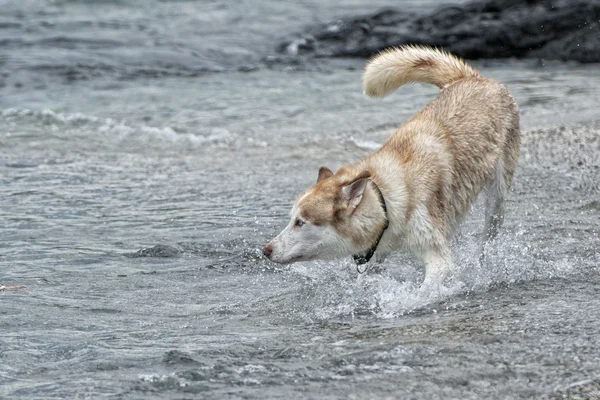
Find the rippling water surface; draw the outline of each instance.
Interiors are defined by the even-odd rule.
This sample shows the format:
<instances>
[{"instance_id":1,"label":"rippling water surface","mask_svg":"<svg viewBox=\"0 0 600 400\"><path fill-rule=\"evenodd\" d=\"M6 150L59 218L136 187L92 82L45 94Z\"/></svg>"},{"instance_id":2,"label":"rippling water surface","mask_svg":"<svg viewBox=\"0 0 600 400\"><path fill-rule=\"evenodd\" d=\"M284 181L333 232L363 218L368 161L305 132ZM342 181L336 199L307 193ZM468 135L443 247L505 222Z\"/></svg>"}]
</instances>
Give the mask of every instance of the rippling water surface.
<instances>
[{"instance_id":1,"label":"rippling water surface","mask_svg":"<svg viewBox=\"0 0 600 400\"><path fill-rule=\"evenodd\" d=\"M392 130L435 96L436 88L409 85L381 102L363 98L360 89L360 61L350 61L344 69L325 63L319 68L267 68L261 60L274 51L278 40L308 24L370 10L385 3L350 1L342 9L329 2L134 2L8 1L0 17L0 285L25 285L19 291L0 291L0 398L462 398L537 398L597 390L600 383L600 296L600 127L597 117L600 101L600 70L595 66L510 61L475 63L483 74L505 82L520 104L524 132L521 162L508 202L506 224L484 268L478 267L476 251L483 218L477 205L453 245L460 270L455 283L441 294L418 289L424 271L409 254L395 254L378 270L359 276L350 261L301 263L282 270L262 259L259 249L285 225L293 198L314 181L321 164L332 168L357 160L383 142ZM406 2L410 10L435 3Z\"/></svg>"}]
</instances>

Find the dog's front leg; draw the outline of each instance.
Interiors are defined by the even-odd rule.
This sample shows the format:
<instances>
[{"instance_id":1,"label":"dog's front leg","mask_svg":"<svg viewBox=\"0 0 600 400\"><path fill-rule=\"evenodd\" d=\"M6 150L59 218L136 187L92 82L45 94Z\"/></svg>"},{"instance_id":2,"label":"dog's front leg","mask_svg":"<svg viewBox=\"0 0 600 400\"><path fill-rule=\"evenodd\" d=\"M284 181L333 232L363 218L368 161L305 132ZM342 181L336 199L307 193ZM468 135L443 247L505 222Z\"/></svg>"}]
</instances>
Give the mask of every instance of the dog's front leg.
<instances>
[{"instance_id":1,"label":"dog's front leg","mask_svg":"<svg viewBox=\"0 0 600 400\"><path fill-rule=\"evenodd\" d=\"M422 255L426 270L425 279L423 285L428 286L432 284L442 284L444 280L453 270L453 266L450 248L447 243L441 243L424 249Z\"/></svg>"}]
</instances>

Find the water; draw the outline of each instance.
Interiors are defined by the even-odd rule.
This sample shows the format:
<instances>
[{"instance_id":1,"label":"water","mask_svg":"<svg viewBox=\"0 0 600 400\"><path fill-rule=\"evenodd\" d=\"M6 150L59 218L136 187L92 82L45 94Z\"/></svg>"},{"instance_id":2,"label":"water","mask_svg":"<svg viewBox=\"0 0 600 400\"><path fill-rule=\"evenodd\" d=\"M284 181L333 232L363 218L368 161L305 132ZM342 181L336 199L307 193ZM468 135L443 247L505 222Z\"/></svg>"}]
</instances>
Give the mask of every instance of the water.
<instances>
[{"instance_id":1,"label":"water","mask_svg":"<svg viewBox=\"0 0 600 400\"><path fill-rule=\"evenodd\" d=\"M419 290L423 268L408 254L395 254L378 270L358 277L350 261L301 263L282 270L261 258L260 248L285 225L293 198L316 179L318 166L335 167L359 159L385 140L390 131L435 96L436 88L409 85L382 102L363 98L360 89L360 61L349 61L346 69L325 61L317 70L308 66L267 68L262 61L282 38L311 23L370 10L375 6L352 0L341 10L331 2L121 2L7 1L1 16L0 139L0 285L24 285L26 289L0 292L0 398L429 398L539 398L597 389L600 377L599 321L600 253L600 126L596 120L600 97L600 71L597 66L509 61L475 62L483 74L505 82L521 106L524 133L521 163L508 201L506 226L490 254L487 268L478 268L476 250L482 223L480 207L476 207L453 245L459 270L456 282L440 294ZM406 8L431 7L433 3L411 2Z\"/></svg>"}]
</instances>

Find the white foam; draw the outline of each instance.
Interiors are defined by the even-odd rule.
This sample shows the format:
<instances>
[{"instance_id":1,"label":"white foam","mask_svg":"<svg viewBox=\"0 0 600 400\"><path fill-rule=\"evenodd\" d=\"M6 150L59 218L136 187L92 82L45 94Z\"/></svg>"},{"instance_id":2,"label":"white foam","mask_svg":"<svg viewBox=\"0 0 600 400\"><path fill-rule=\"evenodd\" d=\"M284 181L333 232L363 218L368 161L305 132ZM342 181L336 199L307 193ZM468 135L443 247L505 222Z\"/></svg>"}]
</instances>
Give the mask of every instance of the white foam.
<instances>
[{"instance_id":1,"label":"white foam","mask_svg":"<svg viewBox=\"0 0 600 400\"><path fill-rule=\"evenodd\" d=\"M349 142L358 147L365 150L372 151L378 150L381 146L383 144L377 142L359 139L352 137L351 137L347 139Z\"/></svg>"},{"instance_id":2,"label":"white foam","mask_svg":"<svg viewBox=\"0 0 600 400\"><path fill-rule=\"evenodd\" d=\"M349 261L301 263L293 266L291 271L304 277L308 284L306 289L310 291L310 296L302 295L310 303L305 308L307 316L321 320L328 320L334 318L370 314L380 318L394 318L417 310L430 308L433 313L440 304L464 292L484 291L497 284L512 284L524 281L541 280L567 276L573 273L576 266L573 260L562 259L549 261L543 260L526 240L526 232L521 230L516 232L505 232L498 237L488 252L485 266L481 267L478 262L479 248L478 235L464 236L453 245L455 263L457 268L451 280L434 287L421 287L424 275L421 263L404 256L393 256L383 264L383 271L357 275L354 264Z\"/></svg>"},{"instance_id":3,"label":"white foam","mask_svg":"<svg viewBox=\"0 0 600 400\"><path fill-rule=\"evenodd\" d=\"M43 125L45 130L49 127L55 135L72 140L74 145L76 139L85 136L87 140L83 144L88 148L95 141L100 142L99 145L121 147L125 144L125 150L129 146L143 147L162 146L172 144L193 148L210 144L228 144L235 140L235 136L225 129L221 128L214 128L203 132L193 133L181 133L170 127L158 127L132 123L122 120L117 120L110 118L104 118L77 113L69 114L61 113L48 109L37 110L10 108L8 109L0 110L0 117L10 123L18 123L22 125L24 119L34 125ZM43 132L39 135L44 137Z\"/></svg>"}]
</instances>

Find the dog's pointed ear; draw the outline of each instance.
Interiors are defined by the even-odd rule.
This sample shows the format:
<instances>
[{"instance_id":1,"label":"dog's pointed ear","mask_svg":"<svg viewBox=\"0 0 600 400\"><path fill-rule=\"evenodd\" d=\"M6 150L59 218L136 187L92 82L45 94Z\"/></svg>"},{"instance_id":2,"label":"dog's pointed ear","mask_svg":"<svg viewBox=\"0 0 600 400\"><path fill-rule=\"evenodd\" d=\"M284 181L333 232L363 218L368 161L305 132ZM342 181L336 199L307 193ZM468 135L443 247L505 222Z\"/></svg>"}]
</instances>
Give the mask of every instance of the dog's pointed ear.
<instances>
[{"instance_id":1,"label":"dog's pointed ear","mask_svg":"<svg viewBox=\"0 0 600 400\"><path fill-rule=\"evenodd\" d=\"M342 187L341 192L341 196L343 200L348 206L352 212L360 203L362 199L364 191L371 175L369 171L364 171L359 174L349 183Z\"/></svg>"},{"instance_id":2,"label":"dog's pointed ear","mask_svg":"<svg viewBox=\"0 0 600 400\"><path fill-rule=\"evenodd\" d=\"M319 168L317 183L321 181L334 175L334 173L328 168L323 166Z\"/></svg>"}]
</instances>

